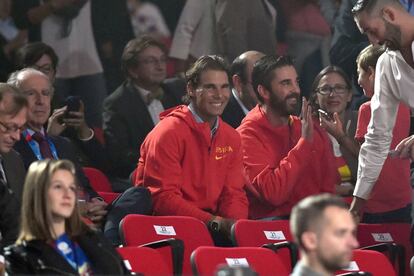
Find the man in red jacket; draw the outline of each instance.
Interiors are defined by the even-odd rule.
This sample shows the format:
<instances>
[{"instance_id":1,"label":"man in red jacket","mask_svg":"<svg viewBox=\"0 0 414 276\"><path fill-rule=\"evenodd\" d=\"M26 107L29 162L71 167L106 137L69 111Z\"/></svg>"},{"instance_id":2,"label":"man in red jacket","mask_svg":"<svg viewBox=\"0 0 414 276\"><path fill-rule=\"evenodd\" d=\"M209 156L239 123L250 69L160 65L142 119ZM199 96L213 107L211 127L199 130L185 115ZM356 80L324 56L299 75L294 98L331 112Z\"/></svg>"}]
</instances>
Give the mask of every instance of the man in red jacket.
<instances>
[{"instance_id":1,"label":"man in red jacket","mask_svg":"<svg viewBox=\"0 0 414 276\"><path fill-rule=\"evenodd\" d=\"M153 197L154 215L181 215L195 217L207 224L212 232L216 232L228 237L230 233L231 226L235 219L247 218L247 200L244 190L244 179L242 173L242 158L240 137L236 131L219 117L222 113L228 101L230 94L229 76L227 67L221 57L215 56L203 56L196 61L186 74L187 80L187 96L190 102L188 106L182 105L161 113L161 121L148 135L141 147L141 152L136 175L135 184L148 187Z\"/></svg>"},{"instance_id":2,"label":"man in red jacket","mask_svg":"<svg viewBox=\"0 0 414 276\"><path fill-rule=\"evenodd\" d=\"M244 169L249 182L247 187L250 206L249 211L249 217L254 219L263 218L287 218L293 206L301 199L307 196L324 192L333 192L335 184L339 181L339 176L334 166L332 148L328 137L318 124L313 122L312 111L307 101L303 100L301 119L293 115L298 109L300 102L300 90L296 71L290 58L286 57L265 56L256 62L252 74L252 82L259 101L258 105L248 113L238 130L242 139Z\"/></svg>"}]
</instances>

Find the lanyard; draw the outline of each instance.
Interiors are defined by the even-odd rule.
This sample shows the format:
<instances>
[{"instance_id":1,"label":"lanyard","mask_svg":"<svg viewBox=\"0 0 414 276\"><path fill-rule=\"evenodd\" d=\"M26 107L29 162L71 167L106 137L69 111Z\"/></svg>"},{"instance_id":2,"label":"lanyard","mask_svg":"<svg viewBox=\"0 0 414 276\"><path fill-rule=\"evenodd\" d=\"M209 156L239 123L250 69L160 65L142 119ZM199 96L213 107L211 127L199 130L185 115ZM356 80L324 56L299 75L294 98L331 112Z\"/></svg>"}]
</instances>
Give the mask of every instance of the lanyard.
<instances>
[{"instance_id":1,"label":"lanyard","mask_svg":"<svg viewBox=\"0 0 414 276\"><path fill-rule=\"evenodd\" d=\"M39 144L35 141L33 139L29 132L26 129L23 133L23 135L28 143L33 152L38 160L42 160L44 159L41 154L40 152L40 148ZM46 134L45 137L45 138L48 143L52 154L54 159L59 159L57 153L56 147L55 146Z\"/></svg>"}]
</instances>

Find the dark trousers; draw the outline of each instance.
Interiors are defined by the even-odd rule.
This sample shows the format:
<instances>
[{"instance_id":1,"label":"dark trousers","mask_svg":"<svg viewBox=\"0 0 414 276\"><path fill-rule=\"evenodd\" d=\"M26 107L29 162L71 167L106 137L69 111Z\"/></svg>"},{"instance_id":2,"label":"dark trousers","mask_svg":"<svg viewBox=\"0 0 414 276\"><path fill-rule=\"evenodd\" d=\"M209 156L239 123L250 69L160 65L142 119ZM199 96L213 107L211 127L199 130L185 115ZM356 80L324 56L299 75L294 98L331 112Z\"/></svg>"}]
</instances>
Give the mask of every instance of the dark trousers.
<instances>
[{"instance_id":1,"label":"dark trousers","mask_svg":"<svg viewBox=\"0 0 414 276\"><path fill-rule=\"evenodd\" d=\"M409 204L408 205L402 208L386 212L380 213L364 213L362 221L364 223L368 223L372 224L379 223L410 223L410 225L412 221L411 214L411 210L412 206L413 205Z\"/></svg>"}]
</instances>

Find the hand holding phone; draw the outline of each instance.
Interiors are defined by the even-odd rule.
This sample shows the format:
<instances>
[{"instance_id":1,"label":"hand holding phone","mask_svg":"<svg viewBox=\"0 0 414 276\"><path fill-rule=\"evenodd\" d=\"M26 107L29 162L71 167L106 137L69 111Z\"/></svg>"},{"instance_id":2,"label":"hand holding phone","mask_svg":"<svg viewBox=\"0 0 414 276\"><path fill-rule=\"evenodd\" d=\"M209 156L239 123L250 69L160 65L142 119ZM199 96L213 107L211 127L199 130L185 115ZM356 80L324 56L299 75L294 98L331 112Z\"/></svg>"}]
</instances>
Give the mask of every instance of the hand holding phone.
<instances>
[{"instance_id":1,"label":"hand holding phone","mask_svg":"<svg viewBox=\"0 0 414 276\"><path fill-rule=\"evenodd\" d=\"M333 121L333 119L331 115L330 115L325 111L321 109L318 109L319 114L321 115L326 119L330 121Z\"/></svg>"},{"instance_id":2,"label":"hand holding phone","mask_svg":"<svg viewBox=\"0 0 414 276\"><path fill-rule=\"evenodd\" d=\"M80 109L81 104L81 100L79 96L70 96L65 100L65 104L67 107L64 117L67 118L71 118L70 112L78 112Z\"/></svg>"}]
</instances>

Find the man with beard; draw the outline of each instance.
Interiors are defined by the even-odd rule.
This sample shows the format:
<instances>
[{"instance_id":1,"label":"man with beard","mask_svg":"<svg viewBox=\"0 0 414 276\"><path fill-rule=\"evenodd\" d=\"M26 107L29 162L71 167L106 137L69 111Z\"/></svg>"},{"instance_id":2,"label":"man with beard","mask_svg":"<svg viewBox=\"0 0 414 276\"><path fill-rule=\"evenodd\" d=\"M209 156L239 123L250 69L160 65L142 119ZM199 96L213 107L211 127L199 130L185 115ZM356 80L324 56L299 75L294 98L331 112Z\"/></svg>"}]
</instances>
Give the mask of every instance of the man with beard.
<instances>
[{"instance_id":1,"label":"man with beard","mask_svg":"<svg viewBox=\"0 0 414 276\"><path fill-rule=\"evenodd\" d=\"M222 115L222 119L236 129L247 114L257 103L257 98L253 89L251 80L251 76L254 64L257 60L264 56L263 53L256 51L247 51L236 58L233 62L230 69L233 87L231 93L229 101Z\"/></svg>"},{"instance_id":2,"label":"man with beard","mask_svg":"<svg viewBox=\"0 0 414 276\"><path fill-rule=\"evenodd\" d=\"M253 219L266 218L287 218L293 206L301 199L307 196L324 192L333 192L335 184L339 182L339 176L334 166L332 149L326 132L321 129L318 124L313 122L312 111L307 101L303 100L301 119L293 115L297 109L300 102L300 91L297 73L290 58L286 56L277 57L273 56L265 56L255 63L252 75L253 87L260 103L250 111L238 129L241 136L244 156L244 165L246 176L249 181L247 188L250 206L249 211L249 217Z\"/></svg>"},{"instance_id":3,"label":"man with beard","mask_svg":"<svg viewBox=\"0 0 414 276\"><path fill-rule=\"evenodd\" d=\"M355 237L356 226L346 204L341 198L324 194L322 195L312 196L302 200L293 208L290 223L290 228L294 237L295 241L299 246L301 259L296 265L294 270L291 276L323 276L334 275L335 271L347 267L352 259L352 251L359 245Z\"/></svg>"},{"instance_id":4,"label":"man with beard","mask_svg":"<svg viewBox=\"0 0 414 276\"><path fill-rule=\"evenodd\" d=\"M390 147L392 139L392 132L396 119L399 103L402 102L414 109L414 62L413 58L414 40L414 17L407 12L398 0L359 0L355 5L352 11L356 22L361 33L365 33L372 44L386 45L389 49L379 58L376 68L374 94L371 100L371 119L365 139L360 151L358 173L353 202L351 206L351 211L357 218L361 216L365 202L369 197L372 190L382 169L385 160L390 152ZM414 136L410 136L399 143L391 155L402 158L410 158L414 161ZM384 214L393 216L403 214L411 206L407 206Z\"/></svg>"}]
</instances>

